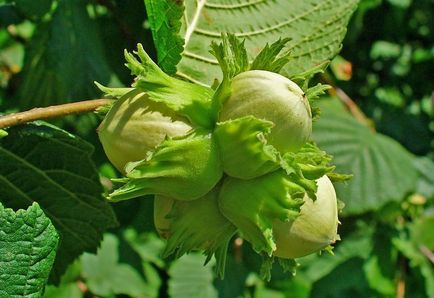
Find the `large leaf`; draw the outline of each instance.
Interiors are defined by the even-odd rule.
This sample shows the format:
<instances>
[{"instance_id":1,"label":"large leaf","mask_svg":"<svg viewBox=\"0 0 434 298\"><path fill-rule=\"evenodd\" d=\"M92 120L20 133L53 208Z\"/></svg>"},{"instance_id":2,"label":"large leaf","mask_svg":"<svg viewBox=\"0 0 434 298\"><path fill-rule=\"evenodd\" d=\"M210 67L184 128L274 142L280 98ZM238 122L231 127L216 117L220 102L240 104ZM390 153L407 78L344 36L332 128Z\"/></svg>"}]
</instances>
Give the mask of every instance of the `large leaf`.
<instances>
[{"instance_id":1,"label":"large leaf","mask_svg":"<svg viewBox=\"0 0 434 298\"><path fill-rule=\"evenodd\" d=\"M197 254L184 255L184 256L172 263L168 273L170 277L168 284L169 288L169 296L172 298L188 298L192 297L211 298L217 298L217 292L213 285L213 273L210 264L208 266L204 266L205 257Z\"/></svg>"},{"instance_id":2,"label":"large leaf","mask_svg":"<svg viewBox=\"0 0 434 298\"><path fill-rule=\"evenodd\" d=\"M52 274L56 281L61 273L62 274L68 264L84 251L95 251L102 237L102 232L108 228L116 225L116 220L110 205L102 197L102 189L97 171L90 157L93 151L92 146L68 133L52 126L41 123L34 123L8 130L9 136L0 139L0 190L1 196L0 200L5 206L15 209L26 208L36 200L62 236L61 241Z\"/></svg>"},{"instance_id":3,"label":"large leaf","mask_svg":"<svg viewBox=\"0 0 434 298\"><path fill-rule=\"evenodd\" d=\"M106 234L102 243L96 255L85 253L81 259L82 261L83 275L91 292L97 295L105 297L114 295L115 294L126 294L135 297L147 297L147 287L145 282L138 272L134 270L134 268L127 264L118 263L118 251L119 241L113 234Z\"/></svg>"},{"instance_id":4,"label":"large leaf","mask_svg":"<svg viewBox=\"0 0 434 298\"><path fill-rule=\"evenodd\" d=\"M354 0L258 0L254 1L192 0L186 0L180 35L185 41L185 48L179 65L177 74L187 79L208 85L211 85L215 78L220 78L221 74L216 60L209 52L210 42L219 40L222 32L233 33L238 36L246 39L246 45L251 59L268 43L272 43L281 37L288 37L292 40L287 44L292 53L292 60L283 71L284 75L291 76L300 73L330 59L339 51L341 42L346 31L346 25L358 1ZM176 26L171 25L179 20L170 18L180 15L173 13L161 13L157 16L154 12L154 19L150 24L153 28L154 33L167 32L160 37L164 40L173 37ZM173 0L146 0L147 8L157 7L157 3L164 2L166 7L174 7ZM169 49L162 49L162 44L157 44L157 50L164 55ZM173 63L177 63L176 59L172 59Z\"/></svg>"},{"instance_id":5,"label":"large leaf","mask_svg":"<svg viewBox=\"0 0 434 298\"><path fill-rule=\"evenodd\" d=\"M158 57L158 63L163 70L168 73L175 73L177 64L181 58L181 53L183 50L183 39L178 35L181 25L180 19L182 18L184 7L182 1L175 1L171 0L167 1L155 0L145 0L149 24L152 30L154 42L157 49Z\"/></svg>"},{"instance_id":6,"label":"large leaf","mask_svg":"<svg viewBox=\"0 0 434 298\"><path fill-rule=\"evenodd\" d=\"M40 297L43 291L55 258L59 237L54 227L36 202L26 210L19 210L15 213L12 209L6 209L0 203L0 297Z\"/></svg>"},{"instance_id":7,"label":"large leaf","mask_svg":"<svg viewBox=\"0 0 434 298\"><path fill-rule=\"evenodd\" d=\"M300 274L312 283L325 277L331 273L335 268L353 258L367 259L372 249L372 242L371 237L374 230L368 226L363 226L346 237L343 241L338 243L334 251L334 255L310 255L304 258L298 259L301 265L300 268Z\"/></svg>"},{"instance_id":8,"label":"large leaf","mask_svg":"<svg viewBox=\"0 0 434 298\"><path fill-rule=\"evenodd\" d=\"M68 101L81 100L94 97L100 94L93 82L107 83L110 76L110 70L104 57L103 48L98 35L96 24L89 17L86 9L87 1L80 0L76 1L60 1L49 22L40 23L28 47L25 59L23 74L23 81L18 92L21 108L29 108L37 106L45 106Z\"/></svg>"},{"instance_id":9,"label":"large leaf","mask_svg":"<svg viewBox=\"0 0 434 298\"><path fill-rule=\"evenodd\" d=\"M429 198L434 196L434 161L428 157L419 157L414 160L414 164L418 171L420 175L417 191L421 194Z\"/></svg>"},{"instance_id":10,"label":"large leaf","mask_svg":"<svg viewBox=\"0 0 434 298\"><path fill-rule=\"evenodd\" d=\"M41 0L37 1L29 0L6 0L9 2L13 3L21 14L30 19L35 20L39 19L45 15L49 10L52 5L53 0Z\"/></svg>"},{"instance_id":11,"label":"large leaf","mask_svg":"<svg viewBox=\"0 0 434 298\"><path fill-rule=\"evenodd\" d=\"M53 286L48 286L46 289L43 297L46 298L81 298L83 297L83 293L77 285L77 283L70 283L66 284L62 284L57 288Z\"/></svg>"},{"instance_id":12,"label":"large leaf","mask_svg":"<svg viewBox=\"0 0 434 298\"><path fill-rule=\"evenodd\" d=\"M413 164L414 157L403 147L393 139L379 133L375 133L358 122L342 109L338 101L324 100L320 106L322 110L322 116L314 126L314 139L322 149L335 157L333 161L337 168L337 172L354 174L354 178L346 184L336 184L338 195L345 203L344 214L359 214L371 210L376 210L389 201L401 201L406 194L416 189L418 174Z\"/></svg>"},{"instance_id":13,"label":"large leaf","mask_svg":"<svg viewBox=\"0 0 434 298\"><path fill-rule=\"evenodd\" d=\"M71 264L68 268L64 275L62 277L60 282L58 286L50 285L46 285L43 298L83 298L85 294L80 288L81 285L80 282L76 282L81 278L81 262L78 260Z\"/></svg>"},{"instance_id":14,"label":"large leaf","mask_svg":"<svg viewBox=\"0 0 434 298\"><path fill-rule=\"evenodd\" d=\"M377 297L370 291L369 286L363 273L360 269L363 264L363 260L356 258L352 258L340 264L328 275L314 283L309 297L320 298L324 298L337 297L341 298L348 297L356 298Z\"/></svg>"}]
</instances>

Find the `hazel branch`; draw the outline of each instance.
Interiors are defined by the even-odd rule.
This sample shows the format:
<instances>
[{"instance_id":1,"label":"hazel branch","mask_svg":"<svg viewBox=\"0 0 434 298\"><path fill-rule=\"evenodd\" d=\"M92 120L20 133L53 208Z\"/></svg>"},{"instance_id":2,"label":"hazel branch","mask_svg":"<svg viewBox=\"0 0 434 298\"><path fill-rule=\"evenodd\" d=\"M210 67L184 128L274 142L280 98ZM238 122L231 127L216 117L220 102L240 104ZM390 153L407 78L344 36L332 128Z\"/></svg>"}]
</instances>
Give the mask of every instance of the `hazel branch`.
<instances>
[{"instance_id":1,"label":"hazel branch","mask_svg":"<svg viewBox=\"0 0 434 298\"><path fill-rule=\"evenodd\" d=\"M434 252L433 252L428 248L425 246L423 245L419 247L419 249L425 257L427 257L431 262L432 263L434 264Z\"/></svg>"},{"instance_id":2,"label":"hazel branch","mask_svg":"<svg viewBox=\"0 0 434 298\"><path fill-rule=\"evenodd\" d=\"M376 131L372 122L362 111L351 97L344 91L333 83L331 79L327 75L323 75L321 78L324 82L332 87L329 91L331 95L338 97L355 119L366 126L371 130Z\"/></svg>"},{"instance_id":3,"label":"hazel branch","mask_svg":"<svg viewBox=\"0 0 434 298\"><path fill-rule=\"evenodd\" d=\"M17 125L37 120L41 120L46 119L64 116L72 114L83 113L90 112L95 110L99 107L106 105L114 100L108 99L95 99L93 100L89 100L77 102L58 105L41 108L35 108L27 111L21 112L0 116L0 129Z\"/></svg>"}]
</instances>

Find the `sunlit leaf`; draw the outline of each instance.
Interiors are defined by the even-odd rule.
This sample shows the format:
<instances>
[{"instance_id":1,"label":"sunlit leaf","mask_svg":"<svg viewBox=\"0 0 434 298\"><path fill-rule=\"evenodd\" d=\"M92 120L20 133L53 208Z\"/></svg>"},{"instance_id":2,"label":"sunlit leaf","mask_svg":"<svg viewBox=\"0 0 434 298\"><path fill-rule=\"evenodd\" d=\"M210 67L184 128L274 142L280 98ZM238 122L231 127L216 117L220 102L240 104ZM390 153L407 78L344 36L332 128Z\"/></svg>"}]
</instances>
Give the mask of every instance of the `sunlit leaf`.
<instances>
[{"instance_id":1,"label":"sunlit leaf","mask_svg":"<svg viewBox=\"0 0 434 298\"><path fill-rule=\"evenodd\" d=\"M213 278L214 280L211 264L204 266L205 257L195 254L188 254L173 262L168 272L170 277L169 282L169 294L171 298L189 298L193 297L210 298L217 298L217 292L213 285Z\"/></svg>"},{"instance_id":2,"label":"sunlit leaf","mask_svg":"<svg viewBox=\"0 0 434 298\"><path fill-rule=\"evenodd\" d=\"M188 0L184 2L185 7L180 34L184 41L184 51L179 65L177 75L210 86L216 78L222 78L216 59L209 52L210 41L219 41L222 32L234 33L238 37L245 38L248 52L250 58L255 57L267 43L272 43L281 38L292 38L287 47L291 52L292 61L281 72L289 77L307 70L332 58L340 49L340 45L345 34L345 27L358 1L354 0L346 1L315 0L301 1L275 0L231 1ZM178 13L152 14L154 19L150 24L155 34L161 32L171 32L163 35L163 41L169 37L173 38L173 34L177 28L178 17L182 17ZM174 6L173 0L146 0L147 8L155 11L156 5L168 7ZM156 48L163 56L168 49L161 48L162 42ZM172 59L172 63L176 63L176 59Z\"/></svg>"},{"instance_id":3,"label":"sunlit leaf","mask_svg":"<svg viewBox=\"0 0 434 298\"><path fill-rule=\"evenodd\" d=\"M389 201L400 201L410 192L416 190L418 174L413 164L414 157L396 141L389 137L372 131L358 122L342 108L338 100L325 100L319 105L322 110L321 118L314 124L314 139L323 150L334 156L333 162L337 167L337 172L354 174L354 178L345 184L336 184L336 189L339 197L345 204L344 213L351 214L357 214L372 210L376 210Z\"/></svg>"},{"instance_id":4,"label":"sunlit leaf","mask_svg":"<svg viewBox=\"0 0 434 298\"><path fill-rule=\"evenodd\" d=\"M138 272L134 270L134 268L127 264L119 263L118 258L119 253L118 250L119 241L113 234L106 234L100 248L98 250L96 255L94 255L87 253L82 256L83 275L89 288L94 294L102 296L108 296L116 294L126 294L135 297L145 296L147 288L146 284Z\"/></svg>"}]
</instances>

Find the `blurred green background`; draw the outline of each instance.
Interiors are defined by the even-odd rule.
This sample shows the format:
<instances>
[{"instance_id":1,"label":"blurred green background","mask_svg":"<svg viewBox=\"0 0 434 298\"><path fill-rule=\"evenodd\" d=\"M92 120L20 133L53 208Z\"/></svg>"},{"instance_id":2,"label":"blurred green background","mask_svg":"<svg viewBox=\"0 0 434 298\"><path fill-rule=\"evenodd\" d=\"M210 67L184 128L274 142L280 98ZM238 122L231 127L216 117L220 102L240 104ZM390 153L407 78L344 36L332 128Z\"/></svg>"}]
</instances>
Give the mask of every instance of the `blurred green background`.
<instances>
[{"instance_id":1,"label":"blurred green background","mask_svg":"<svg viewBox=\"0 0 434 298\"><path fill-rule=\"evenodd\" d=\"M204 268L202 255L191 254L178 260L163 260L160 256L164 243L153 231L152 199L135 200L113 205L121 226L106 234L97 255L85 254L70 267L58 286L47 286L45 297L277 297L434 297L434 21L434 0L362 0L351 20L341 53L332 62L327 72L318 79L336 86L324 102L324 118L345 114L341 99L349 97L369 120L369 127L398 141L414 158L419 177L417 188L398 198L386 199L359 196L363 200L374 202L370 208L358 207L347 198L350 211L342 215L341 242L336 244L335 255L309 256L299 260L300 266L296 276L284 273L276 266L271 282L264 282L259 277L260 259L245 242L234 238L224 280L217 280L210 264ZM102 96L92 81L112 86L130 85L132 78L124 66L123 49L133 50L139 41L155 59L155 51L142 0L53 1L49 0L0 0L0 114L74 101L96 98ZM110 186L109 179L119 175L105 158L95 131L101 119L96 114L87 114L56 119L51 122L93 144L95 148L94 161L98 168L104 185ZM387 187L405 184L407 173L404 167L389 175L394 179ZM320 145L326 125L319 120L318 127ZM382 177L360 177L365 179L387 179Z\"/></svg>"}]
</instances>

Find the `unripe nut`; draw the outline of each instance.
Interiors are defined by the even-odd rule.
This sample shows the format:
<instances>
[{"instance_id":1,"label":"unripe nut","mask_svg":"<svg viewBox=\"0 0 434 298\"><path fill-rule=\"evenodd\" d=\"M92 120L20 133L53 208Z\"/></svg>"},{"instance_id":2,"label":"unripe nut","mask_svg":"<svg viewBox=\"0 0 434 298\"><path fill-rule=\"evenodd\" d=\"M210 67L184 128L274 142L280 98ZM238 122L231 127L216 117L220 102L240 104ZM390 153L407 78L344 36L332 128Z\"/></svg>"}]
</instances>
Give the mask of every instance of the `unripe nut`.
<instances>
[{"instance_id":1,"label":"unripe nut","mask_svg":"<svg viewBox=\"0 0 434 298\"><path fill-rule=\"evenodd\" d=\"M301 209L300 215L294 221L284 222L277 220L273 223L273 234L277 249L273 254L278 257L285 258L298 258L318 251L335 242L339 237L337 233L338 221L338 214L336 193L332 184L326 175L317 180L318 187L317 194L317 199L314 201L306 196L304 198L304 203Z\"/></svg>"},{"instance_id":2,"label":"unripe nut","mask_svg":"<svg viewBox=\"0 0 434 298\"><path fill-rule=\"evenodd\" d=\"M231 85L231 94L224 104L219 116L219 121L224 121L250 115L273 122L274 126L267 138L268 142L282 153L298 151L310 137L312 130L312 115L309 103L302 89L295 83L283 76L272 72L260 70L254 70L241 73L233 78Z\"/></svg>"},{"instance_id":3,"label":"unripe nut","mask_svg":"<svg viewBox=\"0 0 434 298\"><path fill-rule=\"evenodd\" d=\"M170 137L184 135L192 129L190 125L185 119L175 116L176 115L162 104L151 102L145 93L134 91L128 93L116 101L98 128L98 134L106 155L114 166L125 175L125 165L129 162L136 161L144 159L149 151L155 149L167 136Z\"/></svg>"}]
</instances>

